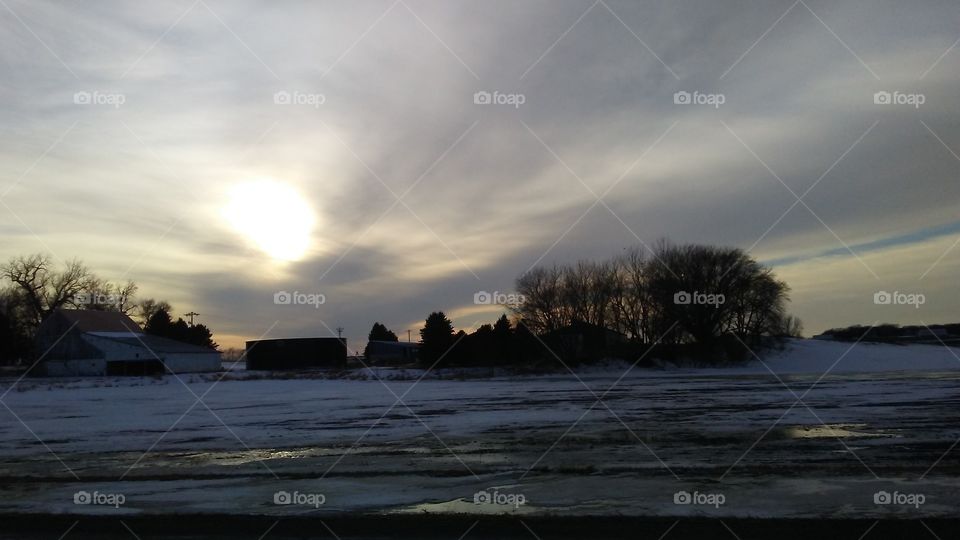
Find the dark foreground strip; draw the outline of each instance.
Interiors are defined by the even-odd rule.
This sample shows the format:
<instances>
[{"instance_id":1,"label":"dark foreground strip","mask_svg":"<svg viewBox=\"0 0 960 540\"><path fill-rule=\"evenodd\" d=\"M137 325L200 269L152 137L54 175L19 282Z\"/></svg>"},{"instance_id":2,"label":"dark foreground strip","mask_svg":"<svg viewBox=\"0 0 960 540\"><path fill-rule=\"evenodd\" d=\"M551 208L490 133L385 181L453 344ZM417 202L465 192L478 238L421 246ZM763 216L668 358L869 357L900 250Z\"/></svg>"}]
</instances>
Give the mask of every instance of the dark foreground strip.
<instances>
[{"instance_id":1,"label":"dark foreground strip","mask_svg":"<svg viewBox=\"0 0 960 540\"><path fill-rule=\"evenodd\" d=\"M960 518L915 520L832 519L812 520L725 519L695 518L687 519L615 517L500 517L459 515L431 516L340 515L305 517L235 516L213 515L168 515L112 517L59 515L0 515L0 539L60 538L65 532L64 540L83 540L97 538L183 539L270 538L360 538L370 540L394 538L468 539L519 538L530 540L565 539L652 539L677 540L689 539L768 540L824 540L943 539L960 537Z\"/></svg>"}]
</instances>

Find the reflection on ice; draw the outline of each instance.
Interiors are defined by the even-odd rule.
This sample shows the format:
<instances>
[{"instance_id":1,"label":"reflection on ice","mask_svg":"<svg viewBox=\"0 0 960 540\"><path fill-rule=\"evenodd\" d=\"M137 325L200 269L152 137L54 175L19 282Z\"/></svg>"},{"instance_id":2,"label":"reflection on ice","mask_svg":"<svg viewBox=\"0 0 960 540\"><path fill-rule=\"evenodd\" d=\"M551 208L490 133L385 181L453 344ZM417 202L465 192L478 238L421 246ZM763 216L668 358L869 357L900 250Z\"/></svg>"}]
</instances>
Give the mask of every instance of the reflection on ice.
<instances>
[{"instance_id":1,"label":"reflection on ice","mask_svg":"<svg viewBox=\"0 0 960 540\"><path fill-rule=\"evenodd\" d=\"M799 426L792 426L784 428L785 437L796 439L839 438L878 437L891 437L895 435L863 431L867 424L825 424L823 425Z\"/></svg>"},{"instance_id":2,"label":"reflection on ice","mask_svg":"<svg viewBox=\"0 0 960 540\"><path fill-rule=\"evenodd\" d=\"M504 515L524 515L542 513L542 509L527 503L522 505L500 504L476 504L473 500L463 499L455 499L450 501L440 502L431 502L412 505L401 508L391 513L406 514L421 514L425 513L446 514Z\"/></svg>"}]
</instances>

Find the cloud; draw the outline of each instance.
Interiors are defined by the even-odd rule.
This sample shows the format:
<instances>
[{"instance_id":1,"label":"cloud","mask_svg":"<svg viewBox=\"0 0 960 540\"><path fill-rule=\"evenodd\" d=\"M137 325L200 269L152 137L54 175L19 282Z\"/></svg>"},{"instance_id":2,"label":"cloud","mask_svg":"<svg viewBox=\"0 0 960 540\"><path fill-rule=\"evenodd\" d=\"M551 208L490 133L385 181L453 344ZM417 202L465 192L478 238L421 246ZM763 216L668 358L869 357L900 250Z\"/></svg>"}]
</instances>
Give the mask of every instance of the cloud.
<instances>
[{"instance_id":1,"label":"cloud","mask_svg":"<svg viewBox=\"0 0 960 540\"><path fill-rule=\"evenodd\" d=\"M506 290L530 265L606 257L659 238L742 246L770 262L794 285L794 302L810 328L872 320L871 307L852 303L839 311L830 299L845 287L862 293L863 268L845 244L866 262L884 252L904 258L897 268L870 263L882 280L924 265L927 247L956 237L910 236L956 223L960 134L950 118L956 113L957 51L942 55L956 39L953 21L960 7L944 0L906 8L895 2L824 4L755 6L748 12L701 0L654 5L614 2L594 5L571 1L455 3L425 1L325 4L209 1L143 6L113 1L89 5L9 1L20 20L0 11L7 32L0 39L5 82L0 88L0 194L6 191L0 224L5 256L41 250L66 258L80 256L106 276L131 275L146 293L210 315L206 322L225 335L254 337L273 320L283 320L276 332L324 333L322 321L362 340L374 319L399 327L445 308L461 326L473 324L470 300L476 290ZM304 194L320 220L309 257L281 266L266 259L226 225L219 215L232 186L264 177L286 182ZM324 291L331 303L296 315L262 303L280 288ZM877 91L923 93L922 107L873 104ZM721 107L674 104L674 92L723 94ZM474 104L479 91L523 94L522 106ZM120 94L122 106L74 104L75 92ZM322 104L276 104L277 91L322 96ZM906 236L908 244L881 249L863 247ZM948 296L948 285L931 278L934 295ZM819 280L832 285L829 294L814 286Z\"/></svg>"}]
</instances>

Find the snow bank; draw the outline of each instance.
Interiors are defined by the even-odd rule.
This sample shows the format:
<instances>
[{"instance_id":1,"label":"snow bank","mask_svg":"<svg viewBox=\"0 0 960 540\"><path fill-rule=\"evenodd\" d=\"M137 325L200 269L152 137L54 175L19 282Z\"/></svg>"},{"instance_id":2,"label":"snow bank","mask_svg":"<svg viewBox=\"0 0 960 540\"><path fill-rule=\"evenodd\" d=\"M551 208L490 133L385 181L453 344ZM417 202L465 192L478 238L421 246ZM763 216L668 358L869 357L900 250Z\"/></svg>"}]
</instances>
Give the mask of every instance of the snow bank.
<instances>
[{"instance_id":1,"label":"snow bank","mask_svg":"<svg viewBox=\"0 0 960 540\"><path fill-rule=\"evenodd\" d=\"M815 340L794 339L789 341L783 351L770 351L762 356L762 363L755 360L746 366L716 371L760 373L769 373L764 364L777 374L808 373L821 374L829 370L833 373L863 373L905 371L924 371L939 372L960 370L960 349L937 345L900 345L839 342Z\"/></svg>"}]
</instances>

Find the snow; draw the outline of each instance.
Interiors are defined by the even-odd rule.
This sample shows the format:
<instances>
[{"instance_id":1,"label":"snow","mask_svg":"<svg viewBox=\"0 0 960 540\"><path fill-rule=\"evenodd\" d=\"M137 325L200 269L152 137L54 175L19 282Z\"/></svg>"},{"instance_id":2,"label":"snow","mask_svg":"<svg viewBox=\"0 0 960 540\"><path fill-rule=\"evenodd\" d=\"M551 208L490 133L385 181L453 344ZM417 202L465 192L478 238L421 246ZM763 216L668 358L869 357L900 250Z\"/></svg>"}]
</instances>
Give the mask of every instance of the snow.
<instances>
[{"instance_id":1,"label":"snow","mask_svg":"<svg viewBox=\"0 0 960 540\"><path fill-rule=\"evenodd\" d=\"M872 373L902 371L955 371L960 369L960 349L936 345L897 345L866 343L852 343L816 340L793 339L788 341L784 351L777 352L734 371L761 373L767 372L764 363L775 373L850 373Z\"/></svg>"},{"instance_id":2,"label":"snow","mask_svg":"<svg viewBox=\"0 0 960 540\"><path fill-rule=\"evenodd\" d=\"M2 380L0 439L0 512L133 513L221 512L284 515L349 511L547 514L717 515L795 517L833 515L956 515L960 462L950 450L960 436L957 419L960 360L947 348L921 345L895 346L796 340L758 362L725 369L631 369L624 364L524 377L462 377L456 371L425 374L417 370L360 370L347 379L265 378L263 374L236 372L175 377L51 379ZM874 505L873 494L880 490L925 493L927 504L920 508ZM121 509L74 504L72 495L80 489L126 495ZM525 496L525 505L511 508L474 504L474 493L492 489ZM327 503L317 509L272 503L277 491L324 494ZM677 491L724 494L726 503L718 507L673 504Z\"/></svg>"}]
</instances>

